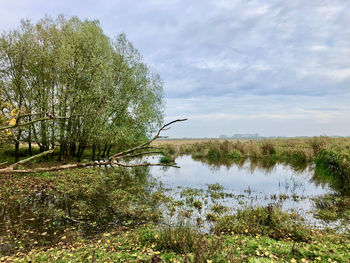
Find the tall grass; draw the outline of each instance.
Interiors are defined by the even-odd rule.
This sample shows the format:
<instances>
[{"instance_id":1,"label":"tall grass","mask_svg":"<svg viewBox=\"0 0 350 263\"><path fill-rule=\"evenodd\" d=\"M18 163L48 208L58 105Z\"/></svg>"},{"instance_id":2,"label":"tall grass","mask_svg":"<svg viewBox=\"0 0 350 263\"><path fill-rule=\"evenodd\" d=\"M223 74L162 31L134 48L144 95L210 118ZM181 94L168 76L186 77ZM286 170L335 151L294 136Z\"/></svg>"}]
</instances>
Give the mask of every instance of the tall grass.
<instances>
[{"instance_id":1,"label":"tall grass","mask_svg":"<svg viewBox=\"0 0 350 263\"><path fill-rule=\"evenodd\" d=\"M213 161L225 158L235 160L247 158L259 159L266 158L272 159L276 161L292 163L312 162L316 159L317 155L326 150L331 150L337 152L350 150L350 138L332 138L321 136L320 137L308 138L273 139L257 140L207 140L200 142L186 143L186 141L173 143L165 145L169 154L175 157L182 154L190 154L194 158L206 158Z\"/></svg>"},{"instance_id":2,"label":"tall grass","mask_svg":"<svg viewBox=\"0 0 350 263\"><path fill-rule=\"evenodd\" d=\"M310 229L303 225L300 218L295 214L290 214L280 211L282 210L270 205L266 207L259 207L255 208L251 207L243 210L238 210L236 214L224 216L218 220L213 230L215 233L220 234L229 233L238 234L253 235L251 236L262 235L269 236L275 239L292 239L298 241L309 241L310 233Z\"/></svg>"},{"instance_id":3,"label":"tall grass","mask_svg":"<svg viewBox=\"0 0 350 263\"><path fill-rule=\"evenodd\" d=\"M197 263L207 262L208 258L216 259L215 262L229 262L228 256L230 256L223 253L223 240L216 236L206 234L202 233L194 226L189 225L181 221L178 225L172 226L164 226L158 230L146 228L139 233L142 245L153 245L154 249L158 251L165 251L169 253L185 254L185 262L199 262Z\"/></svg>"},{"instance_id":4,"label":"tall grass","mask_svg":"<svg viewBox=\"0 0 350 263\"><path fill-rule=\"evenodd\" d=\"M344 195L350 195L350 154L347 152L336 152L328 150L329 151L322 151L317 157L315 161L316 166L315 167L315 175L318 179L322 179L330 184L331 187L336 190L340 193Z\"/></svg>"}]
</instances>

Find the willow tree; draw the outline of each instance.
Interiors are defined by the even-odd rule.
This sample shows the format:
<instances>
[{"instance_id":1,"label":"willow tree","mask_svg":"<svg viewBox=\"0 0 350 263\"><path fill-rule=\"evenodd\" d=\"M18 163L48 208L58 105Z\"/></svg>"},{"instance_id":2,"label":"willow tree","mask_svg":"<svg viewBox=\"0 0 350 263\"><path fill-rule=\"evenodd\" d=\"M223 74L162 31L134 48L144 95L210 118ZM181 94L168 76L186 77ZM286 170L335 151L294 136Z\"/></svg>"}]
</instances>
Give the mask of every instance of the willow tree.
<instances>
[{"instance_id":1,"label":"willow tree","mask_svg":"<svg viewBox=\"0 0 350 263\"><path fill-rule=\"evenodd\" d=\"M148 137L162 122L163 102L162 82L157 74L154 74L144 62L142 57L123 33L113 41L105 35L98 21L84 20L74 17L68 19L60 15L56 20L46 17L34 25L28 21L23 21L18 29L2 33L0 40L0 78L2 99L19 112L14 116L4 116L15 120L13 125L17 125L15 142L17 146L20 141L27 141L30 149L32 141L36 142L42 152L60 145L60 158L81 157L85 148L90 145L102 155L106 155L112 145L116 145L121 149L126 146L131 146ZM28 122L31 125L20 125Z\"/></svg>"}]
</instances>

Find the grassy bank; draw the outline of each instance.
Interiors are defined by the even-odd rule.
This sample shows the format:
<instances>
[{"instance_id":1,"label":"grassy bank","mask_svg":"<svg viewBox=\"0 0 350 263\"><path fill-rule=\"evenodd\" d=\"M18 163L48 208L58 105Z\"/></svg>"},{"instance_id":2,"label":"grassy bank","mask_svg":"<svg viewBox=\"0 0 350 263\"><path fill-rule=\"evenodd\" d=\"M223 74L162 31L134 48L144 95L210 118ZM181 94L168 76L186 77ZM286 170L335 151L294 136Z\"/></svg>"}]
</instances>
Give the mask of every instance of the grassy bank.
<instances>
[{"instance_id":1,"label":"grassy bank","mask_svg":"<svg viewBox=\"0 0 350 263\"><path fill-rule=\"evenodd\" d=\"M289 240L278 240L265 236L255 235L257 236L235 234L215 236L211 235L203 235L196 233L192 229L180 228L160 230L152 226L146 226L135 230L125 231L117 230L97 236L93 239L77 239L74 243L62 241L58 246L49 248L32 250L27 254L18 254L12 257L3 258L3 260L13 260L19 262L349 262L350 254L349 255L350 245L349 240L337 235L325 235L318 233L314 234L315 238L308 243Z\"/></svg>"},{"instance_id":2,"label":"grassy bank","mask_svg":"<svg viewBox=\"0 0 350 263\"><path fill-rule=\"evenodd\" d=\"M231 215L224 214L219 208L213 210L210 217L211 227L208 231L204 231L197 225L192 225L182 219L170 224L163 221L164 206L170 208L176 206L186 212L188 207L182 205L167 194L166 190L152 178L147 169L107 169L101 168L26 175L8 175L0 177L0 209L2 213L0 219L0 260L6 262L184 262L349 262L350 240L346 233L337 233L332 230L318 230L305 225L297 215L283 212L277 207L262 207L242 209ZM213 193L219 194L222 189L219 185L209 185L209 190ZM196 195L195 189L186 189L187 198ZM193 203L193 207L200 209L200 205Z\"/></svg>"},{"instance_id":3,"label":"grassy bank","mask_svg":"<svg viewBox=\"0 0 350 263\"><path fill-rule=\"evenodd\" d=\"M156 142L157 146L165 147L170 155L190 154L195 158L207 158L212 159L229 158L233 159L248 158L268 158L280 161L313 161L320 152L324 150L329 150L337 152L350 151L350 138L334 138L320 136L322 137L306 138L274 139L256 140L204 140L200 141L190 140L168 140Z\"/></svg>"}]
</instances>

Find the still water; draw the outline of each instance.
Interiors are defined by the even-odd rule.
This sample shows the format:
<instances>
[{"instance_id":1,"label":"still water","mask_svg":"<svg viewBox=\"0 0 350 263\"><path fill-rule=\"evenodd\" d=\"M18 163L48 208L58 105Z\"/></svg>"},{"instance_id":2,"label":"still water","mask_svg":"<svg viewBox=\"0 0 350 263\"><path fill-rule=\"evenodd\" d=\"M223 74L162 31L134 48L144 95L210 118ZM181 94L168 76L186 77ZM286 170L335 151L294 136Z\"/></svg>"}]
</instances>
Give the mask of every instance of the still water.
<instances>
[{"instance_id":1,"label":"still water","mask_svg":"<svg viewBox=\"0 0 350 263\"><path fill-rule=\"evenodd\" d=\"M181 168L144 167L140 169L123 170L107 167L83 170L65 174L48 174L46 179L38 179L34 176L20 176L7 183L3 180L2 191L0 197L0 254L10 254L22 247L28 249L38 246L47 246L60 242L65 234L78 232L90 236L115 226L131 227L153 220L158 223L176 223L184 221L192 222L209 230L212 223L207 215L222 215L235 213L239 209L251 206L263 206L274 205L285 211L294 212L302 216L309 224L321 227L336 226L337 222L329 223L318 219L314 216L315 208L314 198L323 196L333 192L326 183L318 182L312 168L306 165L297 167L288 165L245 160L239 163L224 161L193 160L190 156L181 156L175 160ZM151 161L155 163L159 161L159 156L153 156ZM39 183L41 187L27 187L30 181L35 186ZM160 216L158 221L158 211Z\"/></svg>"},{"instance_id":2,"label":"still water","mask_svg":"<svg viewBox=\"0 0 350 263\"><path fill-rule=\"evenodd\" d=\"M310 167L306 167L297 171L288 165L280 164L264 167L255 163L248 161L238 164L233 163L224 165L216 164L209 164L203 161L194 160L189 156L181 156L176 159L177 164L182 168L178 169L173 168L165 169L154 166L149 172L164 184L165 188L169 188L175 198L180 199L184 197L182 193L189 189L196 189L198 194L196 198L201 201L208 199L207 204L200 212L201 216L210 211L210 207L218 203L232 209L240 209L249 206L266 206L270 203L281 207L283 211L296 212L305 218L309 224L316 225L324 225L325 223L318 220L313 216L314 205L313 198L333 192L328 186L320 184L313 179L313 169ZM225 196L214 201L210 194L210 186L214 184L219 184Z\"/></svg>"}]
</instances>

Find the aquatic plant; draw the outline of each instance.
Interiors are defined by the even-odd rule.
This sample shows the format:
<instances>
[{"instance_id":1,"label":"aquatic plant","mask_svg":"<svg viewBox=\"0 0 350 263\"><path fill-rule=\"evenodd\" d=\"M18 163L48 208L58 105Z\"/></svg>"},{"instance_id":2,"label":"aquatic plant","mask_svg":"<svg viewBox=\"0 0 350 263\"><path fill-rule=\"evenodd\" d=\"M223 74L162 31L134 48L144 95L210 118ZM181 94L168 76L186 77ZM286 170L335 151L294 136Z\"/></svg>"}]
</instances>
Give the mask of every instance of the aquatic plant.
<instances>
[{"instance_id":1,"label":"aquatic plant","mask_svg":"<svg viewBox=\"0 0 350 263\"><path fill-rule=\"evenodd\" d=\"M162 156L160 159L160 163L163 164L169 164L174 162L172 158L169 156Z\"/></svg>"},{"instance_id":2,"label":"aquatic plant","mask_svg":"<svg viewBox=\"0 0 350 263\"><path fill-rule=\"evenodd\" d=\"M318 154L315 161L315 175L314 177L324 181L328 182L331 187L336 191L344 195L350 195L350 155L346 152L342 152L338 153L333 151L327 150L329 151L323 151Z\"/></svg>"},{"instance_id":3,"label":"aquatic plant","mask_svg":"<svg viewBox=\"0 0 350 263\"><path fill-rule=\"evenodd\" d=\"M212 231L217 234L224 233L230 233L250 235L264 235L276 239L285 239L290 238L299 241L310 241L310 229L303 224L301 218L297 215L283 212L278 208L277 208L270 205L266 207L257 207L255 208L251 207L242 210L238 210L235 214L223 216L224 217L218 219Z\"/></svg>"}]
</instances>

